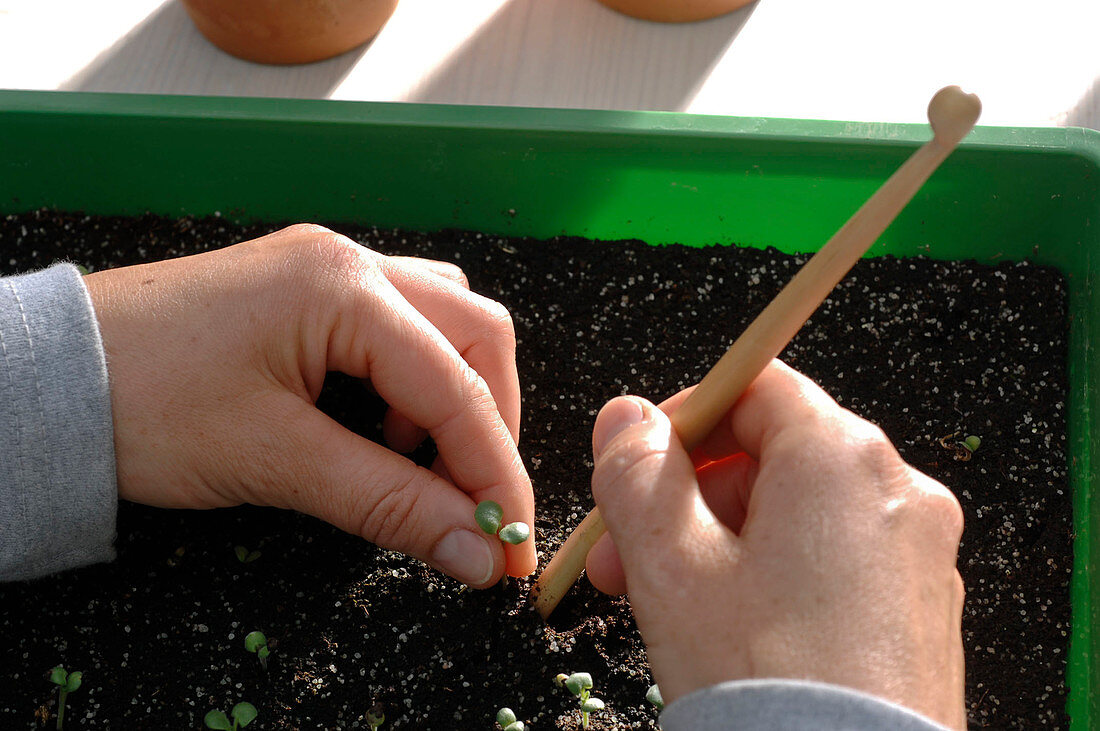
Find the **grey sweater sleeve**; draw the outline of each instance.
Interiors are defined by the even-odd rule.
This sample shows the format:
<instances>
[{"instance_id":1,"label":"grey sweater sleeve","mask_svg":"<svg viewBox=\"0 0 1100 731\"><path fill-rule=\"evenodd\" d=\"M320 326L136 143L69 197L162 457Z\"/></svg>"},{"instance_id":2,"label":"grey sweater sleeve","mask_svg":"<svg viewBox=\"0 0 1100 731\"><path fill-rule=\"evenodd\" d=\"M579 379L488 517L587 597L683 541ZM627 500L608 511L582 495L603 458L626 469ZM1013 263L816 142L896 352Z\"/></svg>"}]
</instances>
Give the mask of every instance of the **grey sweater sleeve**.
<instances>
[{"instance_id":1,"label":"grey sweater sleeve","mask_svg":"<svg viewBox=\"0 0 1100 731\"><path fill-rule=\"evenodd\" d=\"M767 679L727 682L697 691L673 702L662 713L660 719L662 731L747 731L783 729L787 731L948 731L944 727L904 707L855 690L828 684L797 680Z\"/></svg>"},{"instance_id":2,"label":"grey sweater sleeve","mask_svg":"<svg viewBox=\"0 0 1100 731\"><path fill-rule=\"evenodd\" d=\"M31 274L0 278L0 580L21 580L113 558L117 496L112 418L105 357L91 301L77 268L63 263Z\"/></svg>"}]
</instances>

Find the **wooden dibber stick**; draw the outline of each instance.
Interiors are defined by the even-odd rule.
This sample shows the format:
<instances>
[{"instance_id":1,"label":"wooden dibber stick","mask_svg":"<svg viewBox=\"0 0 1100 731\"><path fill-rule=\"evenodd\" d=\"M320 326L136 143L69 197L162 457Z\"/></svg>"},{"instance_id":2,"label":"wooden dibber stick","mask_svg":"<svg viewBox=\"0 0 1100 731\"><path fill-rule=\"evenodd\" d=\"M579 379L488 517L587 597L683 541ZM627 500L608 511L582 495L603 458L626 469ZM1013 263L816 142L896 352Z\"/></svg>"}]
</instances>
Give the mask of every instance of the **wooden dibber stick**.
<instances>
[{"instance_id":1,"label":"wooden dibber stick","mask_svg":"<svg viewBox=\"0 0 1100 731\"><path fill-rule=\"evenodd\" d=\"M831 291L889 225L943 161L974 126L982 110L979 98L952 85L937 92L927 107L934 138L918 149L804 266L740 336L669 419L684 448L690 452L709 434L751 383L783 349ZM572 533L533 586L532 599L542 618L547 618L580 575L590 549L607 529L597 508L592 510Z\"/></svg>"}]
</instances>

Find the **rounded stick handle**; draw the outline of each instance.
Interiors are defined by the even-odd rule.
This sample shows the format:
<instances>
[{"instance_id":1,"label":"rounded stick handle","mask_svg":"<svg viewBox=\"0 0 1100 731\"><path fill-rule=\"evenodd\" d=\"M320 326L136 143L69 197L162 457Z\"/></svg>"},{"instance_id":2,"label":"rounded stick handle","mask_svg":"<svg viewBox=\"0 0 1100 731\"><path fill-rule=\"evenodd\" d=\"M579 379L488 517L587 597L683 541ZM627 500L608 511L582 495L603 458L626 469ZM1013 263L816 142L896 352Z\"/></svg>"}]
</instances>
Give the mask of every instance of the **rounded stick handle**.
<instances>
[{"instance_id":1,"label":"rounded stick handle","mask_svg":"<svg viewBox=\"0 0 1100 731\"><path fill-rule=\"evenodd\" d=\"M928 116L935 136L915 152L792 278L718 361L679 408L669 418L684 448L690 452L708 435L770 361L777 356L848 271L873 244L925 182L975 124L982 108L977 97L951 85L939 91L929 103ZM545 619L581 574L588 552L606 529L597 509L593 509L558 551L531 590L535 607Z\"/></svg>"},{"instance_id":2,"label":"rounded stick handle","mask_svg":"<svg viewBox=\"0 0 1100 731\"><path fill-rule=\"evenodd\" d=\"M929 104L928 116L934 132L934 138L917 150L857 211L799 271L755 319L707 374L688 398L669 418L685 449L691 451L709 434L756 377L783 349L844 276L879 237L977 121L982 106L975 95L964 93L957 85L939 90Z\"/></svg>"}]
</instances>

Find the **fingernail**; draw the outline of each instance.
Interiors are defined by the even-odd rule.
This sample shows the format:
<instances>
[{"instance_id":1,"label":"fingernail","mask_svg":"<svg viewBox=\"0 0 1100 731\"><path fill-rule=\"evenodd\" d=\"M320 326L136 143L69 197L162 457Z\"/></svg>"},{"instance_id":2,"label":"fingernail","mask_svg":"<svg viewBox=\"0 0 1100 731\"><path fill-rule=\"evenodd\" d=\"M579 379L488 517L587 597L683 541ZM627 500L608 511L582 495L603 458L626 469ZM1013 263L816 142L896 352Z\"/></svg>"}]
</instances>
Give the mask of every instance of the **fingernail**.
<instances>
[{"instance_id":1,"label":"fingernail","mask_svg":"<svg viewBox=\"0 0 1100 731\"><path fill-rule=\"evenodd\" d=\"M447 534L436 546L433 556L433 560L436 566L460 581L475 586L481 586L491 579L495 570L495 561L491 548L485 539L466 529L456 529Z\"/></svg>"},{"instance_id":2,"label":"fingernail","mask_svg":"<svg viewBox=\"0 0 1100 731\"><path fill-rule=\"evenodd\" d=\"M614 437L625 429L642 421L644 416L642 406L636 400L629 398L622 398L611 402L602 409L595 423L593 435L593 446L594 456L598 456Z\"/></svg>"}]
</instances>

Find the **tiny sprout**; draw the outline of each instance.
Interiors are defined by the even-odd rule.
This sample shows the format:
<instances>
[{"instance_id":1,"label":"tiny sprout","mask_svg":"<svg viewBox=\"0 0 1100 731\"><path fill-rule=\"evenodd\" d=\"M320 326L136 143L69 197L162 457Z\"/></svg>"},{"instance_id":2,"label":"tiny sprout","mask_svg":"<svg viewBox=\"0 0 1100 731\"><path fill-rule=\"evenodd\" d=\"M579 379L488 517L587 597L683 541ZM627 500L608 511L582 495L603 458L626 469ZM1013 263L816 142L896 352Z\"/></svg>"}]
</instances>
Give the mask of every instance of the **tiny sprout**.
<instances>
[{"instance_id":1,"label":"tiny sprout","mask_svg":"<svg viewBox=\"0 0 1100 731\"><path fill-rule=\"evenodd\" d=\"M974 435L968 435L961 441L954 441L959 435L959 431L942 437L937 440L940 446L945 449L953 452L953 459L957 461L969 461L982 443L981 437Z\"/></svg>"},{"instance_id":2,"label":"tiny sprout","mask_svg":"<svg viewBox=\"0 0 1100 731\"><path fill-rule=\"evenodd\" d=\"M969 461L972 457L973 453L977 450L981 443L980 437L973 435L967 435L962 442L955 442L956 452L953 458L958 461Z\"/></svg>"},{"instance_id":3,"label":"tiny sprout","mask_svg":"<svg viewBox=\"0 0 1100 731\"><path fill-rule=\"evenodd\" d=\"M530 537L530 527L524 522L515 522L502 526L503 516L503 508L495 501L487 500L479 503L476 507L474 513L475 520L485 533L498 536L500 540L515 545L522 543Z\"/></svg>"},{"instance_id":4,"label":"tiny sprout","mask_svg":"<svg viewBox=\"0 0 1100 731\"><path fill-rule=\"evenodd\" d=\"M64 667L59 665L51 670L49 680L59 687L58 714L56 728L60 731L63 727L63 723L67 697L68 693L75 691L82 685L82 671L76 671L69 673L65 671Z\"/></svg>"},{"instance_id":5,"label":"tiny sprout","mask_svg":"<svg viewBox=\"0 0 1100 731\"><path fill-rule=\"evenodd\" d=\"M663 698L660 690L657 684L653 684L648 689L645 696L646 700L656 707L658 711L663 710L664 706Z\"/></svg>"},{"instance_id":6,"label":"tiny sprout","mask_svg":"<svg viewBox=\"0 0 1100 731\"><path fill-rule=\"evenodd\" d=\"M504 731L525 731L525 725L523 721L519 721L512 709L505 707L499 710L496 715L496 721Z\"/></svg>"},{"instance_id":7,"label":"tiny sprout","mask_svg":"<svg viewBox=\"0 0 1100 731\"><path fill-rule=\"evenodd\" d=\"M245 546L238 545L233 548L239 562L247 564L259 559L262 553L258 550L249 551Z\"/></svg>"},{"instance_id":8,"label":"tiny sprout","mask_svg":"<svg viewBox=\"0 0 1100 731\"><path fill-rule=\"evenodd\" d=\"M365 717L371 731L376 731L385 721L385 715L382 706L379 704L375 704L366 712Z\"/></svg>"},{"instance_id":9,"label":"tiny sprout","mask_svg":"<svg viewBox=\"0 0 1100 731\"><path fill-rule=\"evenodd\" d=\"M256 654L263 670L267 670L267 659L270 654L270 649L265 635L259 631L253 631L246 636L244 642L245 649L249 652Z\"/></svg>"},{"instance_id":10,"label":"tiny sprout","mask_svg":"<svg viewBox=\"0 0 1100 731\"><path fill-rule=\"evenodd\" d=\"M573 695L578 698L579 706L582 713L582 728L589 728L589 713L605 709L605 704L601 699L591 696L593 685L591 674L584 672L578 672L570 675L560 674L555 677L555 681L558 685L563 686Z\"/></svg>"},{"instance_id":11,"label":"tiny sprout","mask_svg":"<svg viewBox=\"0 0 1100 731\"><path fill-rule=\"evenodd\" d=\"M209 711L204 718L204 723L207 728L217 731L236 731L249 725L258 715L258 711L250 702L240 702L233 707L230 714L233 720L231 724L225 713L220 710Z\"/></svg>"}]
</instances>

